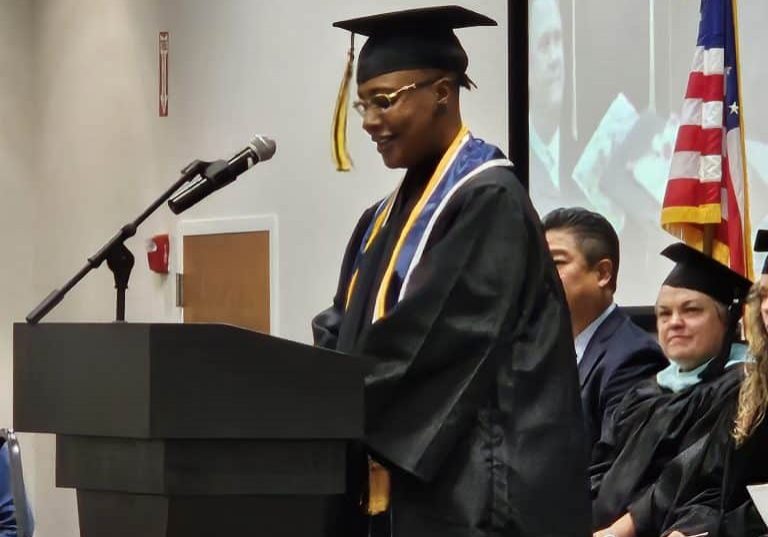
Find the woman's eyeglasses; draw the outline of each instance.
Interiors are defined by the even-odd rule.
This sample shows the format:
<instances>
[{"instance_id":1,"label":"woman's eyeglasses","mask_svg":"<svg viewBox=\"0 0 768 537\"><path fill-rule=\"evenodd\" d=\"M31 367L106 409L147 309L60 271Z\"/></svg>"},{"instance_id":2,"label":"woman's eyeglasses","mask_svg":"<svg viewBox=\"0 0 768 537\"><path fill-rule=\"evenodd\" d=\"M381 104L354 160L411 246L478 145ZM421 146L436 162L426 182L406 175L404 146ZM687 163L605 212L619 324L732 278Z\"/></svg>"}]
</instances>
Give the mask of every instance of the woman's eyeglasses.
<instances>
[{"instance_id":1,"label":"woman's eyeglasses","mask_svg":"<svg viewBox=\"0 0 768 537\"><path fill-rule=\"evenodd\" d=\"M369 109L375 113L379 113L387 110L395 104L402 94L408 91L418 89L429 86L441 78L435 78L419 82L415 82L404 86L390 93L384 93L376 94L367 99L361 99L354 102L352 107L364 118Z\"/></svg>"}]
</instances>

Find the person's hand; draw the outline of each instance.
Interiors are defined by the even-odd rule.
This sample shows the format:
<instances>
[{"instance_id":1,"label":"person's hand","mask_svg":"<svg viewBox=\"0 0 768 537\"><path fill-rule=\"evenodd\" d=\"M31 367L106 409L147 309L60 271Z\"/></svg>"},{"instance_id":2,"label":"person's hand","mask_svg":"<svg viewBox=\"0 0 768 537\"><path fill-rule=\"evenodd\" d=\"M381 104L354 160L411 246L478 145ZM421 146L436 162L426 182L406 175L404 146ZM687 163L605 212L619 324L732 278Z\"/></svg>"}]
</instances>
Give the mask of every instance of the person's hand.
<instances>
[{"instance_id":1,"label":"person's hand","mask_svg":"<svg viewBox=\"0 0 768 537\"><path fill-rule=\"evenodd\" d=\"M672 533L668 534L668 536L666 537L686 537L684 534L679 531L673 531Z\"/></svg>"},{"instance_id":2,"label":"person's hand","mask_svg":"<svg viewBox=\"0 0 768 537\"><path fill-rule=\"evenodd\" d=\"M636 537L634 521L629 513L627 513L617 520L609 527L593 533L593 537Z\"/></svg>"}]
</instances>

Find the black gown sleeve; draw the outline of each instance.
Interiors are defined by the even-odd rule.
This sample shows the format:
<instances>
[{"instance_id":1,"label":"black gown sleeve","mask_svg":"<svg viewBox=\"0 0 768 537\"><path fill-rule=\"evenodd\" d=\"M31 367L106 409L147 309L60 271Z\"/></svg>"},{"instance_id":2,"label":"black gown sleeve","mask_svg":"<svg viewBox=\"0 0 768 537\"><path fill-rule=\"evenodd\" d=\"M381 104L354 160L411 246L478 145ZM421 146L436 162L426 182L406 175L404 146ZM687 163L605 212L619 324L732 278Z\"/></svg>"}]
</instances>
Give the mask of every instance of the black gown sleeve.
<instances>
[{"instance_id":1,"label":"black gown sleeve","mask_svg":"<svg viewBox=\"0 0 768 537\"><path fill-rule=\"evenodd\" d=\"M599 492L605 474L612 466L618 456L622 441L621 433L624 428L632 426L633 416L633 410L643 398L643 394L648 391L651 382L647 381L635 387L626 393L613 410L609 419L603 422L599 440L592 449L589 471L591 497L595 498Z\"/></svg>"},{"instance_id":2,"label":"black gown sleeve","mask_svg":"<svg viewBox=\"0 0 768 537\"><path fill-rule=\"evenodd\" d=\"M365 211L358 221L345 249L337 288L332 305L315 316L311 322L314 344L320 347L335 350L337 344L339 331L343 317L348 286L354 269L354 263L366 231L370 224L377 206L373 206Z\"/></svg>"},{"instance_id":3,"label":"black gown sleeve","mask_svg":"<svg viewBox=\"0 0 768 537\"><path fill-rule=\"evenodd\" d=\"M626 394L637 384L651 377L669 363L658 346L648 346L637 350L614 372L601 395L603 403L602 413L603 419L612 416Z\"/></svg>"}]
</instances>

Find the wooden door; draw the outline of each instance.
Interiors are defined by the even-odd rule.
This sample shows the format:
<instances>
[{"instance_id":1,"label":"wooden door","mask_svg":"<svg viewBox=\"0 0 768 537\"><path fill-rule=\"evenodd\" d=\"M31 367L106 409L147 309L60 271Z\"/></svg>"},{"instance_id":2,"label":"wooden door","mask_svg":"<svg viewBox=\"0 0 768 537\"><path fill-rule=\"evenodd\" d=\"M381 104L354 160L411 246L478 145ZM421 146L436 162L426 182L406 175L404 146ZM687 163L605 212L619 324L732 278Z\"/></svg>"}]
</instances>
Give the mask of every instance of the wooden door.
<instances>
[{"instance_id":1,"label":"wooden door","mask_svg":"<svg viewBox=\"0 0 768 537\"><path fill-rule=\"evenodd\" d=\"M270 334L270 231L249 231L245 232L219 233L183 236L183 318L185 323L204 322L214 322L231 324Z\"/></svg>"}]
</instances>

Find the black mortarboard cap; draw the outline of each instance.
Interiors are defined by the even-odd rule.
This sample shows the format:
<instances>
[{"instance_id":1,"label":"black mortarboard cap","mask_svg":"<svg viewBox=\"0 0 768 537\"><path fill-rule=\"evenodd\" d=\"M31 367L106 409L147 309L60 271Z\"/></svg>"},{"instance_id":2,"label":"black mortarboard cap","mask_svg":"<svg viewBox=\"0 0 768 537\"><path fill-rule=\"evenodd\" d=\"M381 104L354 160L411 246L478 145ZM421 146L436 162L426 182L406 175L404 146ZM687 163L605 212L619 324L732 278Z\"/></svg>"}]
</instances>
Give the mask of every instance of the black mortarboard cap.
<instances>
[{"instance_id":1,"label":"black mortarboard cap","mask_svg":"<svg viewBox=\"0 0 768 537\"><path fill-rule=\"evenodd\" d=\"M757 252L764 252L768 251L768 230L759 230L756 236L754 246L754 250ZM762 274L768 274L768 257L766 257L762 270Z\"/></svg>"},{"instance_id":2,"label":"black mortarboard cap","mask_svg":"<svg viewBox=\"0 0 768 537\"><path fill-rule=\"evenodd\" d=\"M751 285L748 279L712 258L693 248L683 243L676 243L665 248L661 254L677 263L662 284L674 287L691 289L705 294L727 306L731 305L735 302L742 302L746 296Z\"/></svg>"},{"instance_id":3,"label":"black mortarboard cap","mask_svg":"<svg viewBox=\"0 0 768 537\"><path fill-rule=\"evenodd\" d=\"M478 26L496 26L496 20L459 6L440 6L387 13L335 22L334 26L369 37L359 56L357 70L358 85L382 74L400 70L428 68L435 68L457 73L463 86L469 83L465 73L468 65L467 55L453 31L455 29Z\"/></svg>"}]
</instances>

